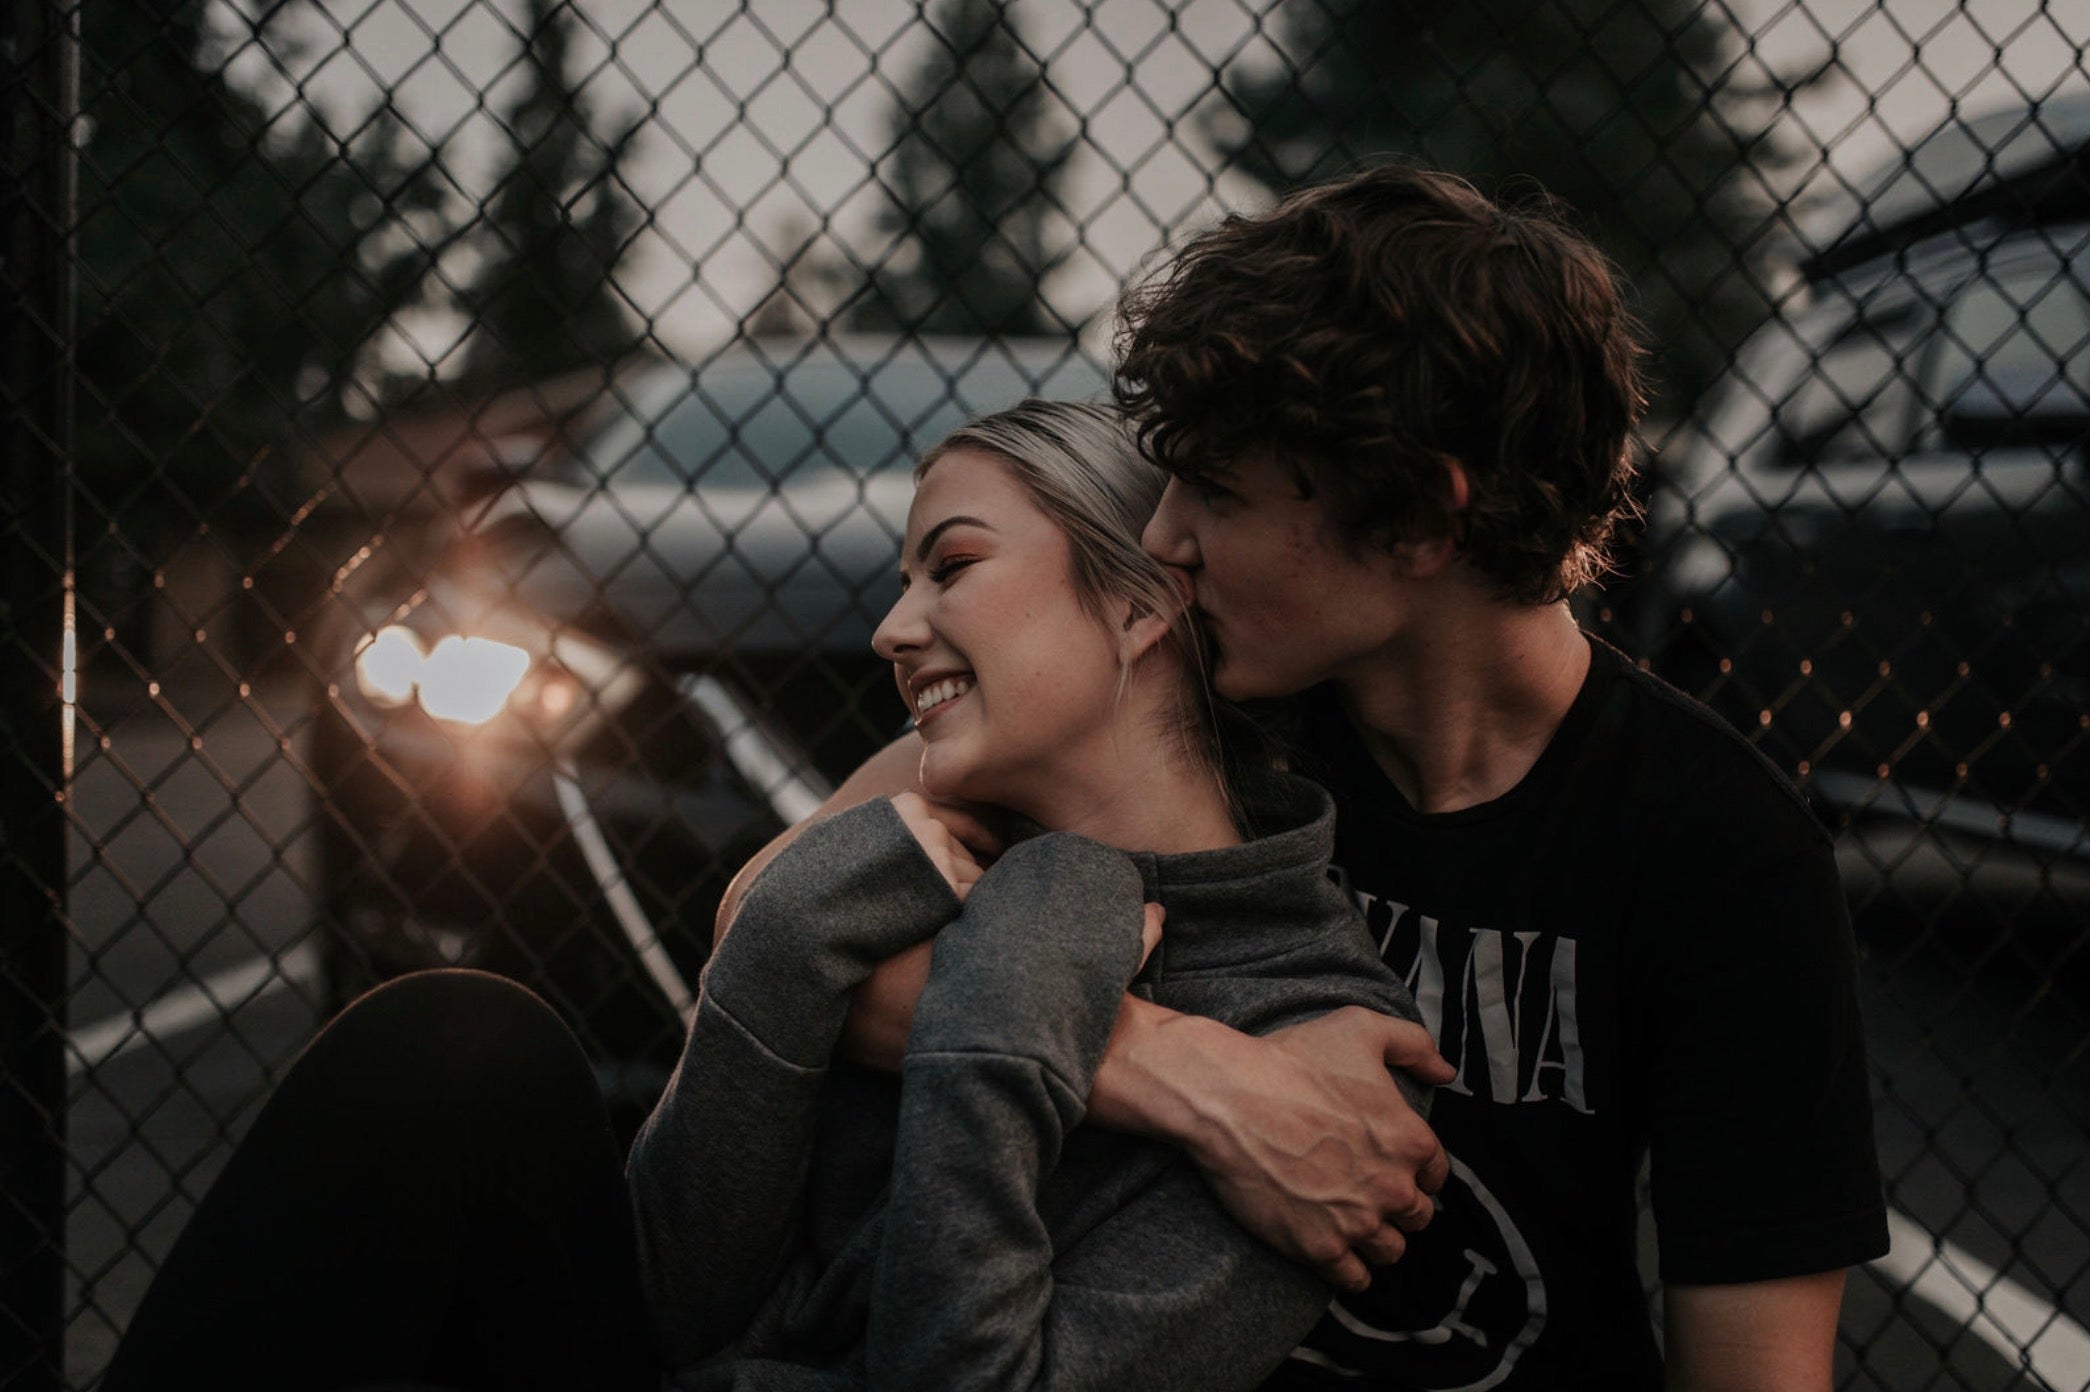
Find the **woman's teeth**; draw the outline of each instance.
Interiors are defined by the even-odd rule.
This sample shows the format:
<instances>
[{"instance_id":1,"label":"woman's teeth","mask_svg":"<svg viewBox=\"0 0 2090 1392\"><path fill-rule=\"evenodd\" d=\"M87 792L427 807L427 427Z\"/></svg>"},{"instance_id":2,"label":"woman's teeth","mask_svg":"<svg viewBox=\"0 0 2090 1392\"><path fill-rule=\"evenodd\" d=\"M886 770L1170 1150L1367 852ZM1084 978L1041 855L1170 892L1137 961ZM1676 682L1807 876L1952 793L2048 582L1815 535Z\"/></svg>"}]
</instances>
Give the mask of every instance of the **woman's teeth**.
<instances>
[{"instance_id":1,"label":"woman's teeth","mask_svg":"<svg viewBox=\"0 0 2090 1392\"><path fill-rule=\"evenodd\" d=\"M937 681L922 689L917 696L917 717L926 714L932 709L973 689L973 681L966 677L955 677Z\"/></svg>"}]
</instances>

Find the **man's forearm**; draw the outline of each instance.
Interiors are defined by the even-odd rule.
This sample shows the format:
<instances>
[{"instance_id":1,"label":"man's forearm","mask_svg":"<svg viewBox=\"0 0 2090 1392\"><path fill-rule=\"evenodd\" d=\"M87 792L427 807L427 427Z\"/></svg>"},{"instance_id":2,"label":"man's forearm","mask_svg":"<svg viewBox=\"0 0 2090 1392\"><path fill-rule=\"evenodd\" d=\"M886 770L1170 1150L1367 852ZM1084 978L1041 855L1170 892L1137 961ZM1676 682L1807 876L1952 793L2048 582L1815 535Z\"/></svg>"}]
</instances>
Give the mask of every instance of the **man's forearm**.
<instances>
[{"instance_id":1,"label":"man's forearm","mask_svg":"<svg viewBox=\"0 0 2090 1392\"><path fill-rule=\"evenodd\" d=\"M1442 1148L1402 1095L1387 1069L1403 1067L1427 1082L1442 1082L1450 1072L1420 1027L1353 1007L1261 1039L1128 996L1092 1089L1088 1116L1100 1125L1173 1142L1201 1167L1222 1205L1251 1233L1348 1290L1369 1284L1368 1263L1390 1263L1404 1251L1404 1233L1426 1225L1448 1167Z\"/></svg>"},{"instance_id":2,"label":"man's forearm","mask_svg":"<svg viewBox=\"0 0 2090 1392\"><path fill-rule=\"evenodd\" d=\"M1212 1076L1220 1060L1249 1039L1215 1020L1179 1013L1131 994L1125 995L1103 1061L1095 1075L1088 1105L1088 1120L1109 1129L1169 1141L1198 1156L1212 1119L1211 1105L1219 1080Z\"/></svg>"}]
</instances>

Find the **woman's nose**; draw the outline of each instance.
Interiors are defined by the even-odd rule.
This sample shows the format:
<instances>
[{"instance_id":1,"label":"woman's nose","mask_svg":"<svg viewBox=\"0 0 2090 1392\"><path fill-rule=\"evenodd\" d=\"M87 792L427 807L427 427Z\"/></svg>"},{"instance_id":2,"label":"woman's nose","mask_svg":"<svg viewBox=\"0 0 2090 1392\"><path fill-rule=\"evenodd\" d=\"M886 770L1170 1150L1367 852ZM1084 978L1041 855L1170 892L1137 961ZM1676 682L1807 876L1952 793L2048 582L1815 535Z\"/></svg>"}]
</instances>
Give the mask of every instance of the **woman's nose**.
<instances>
[{"instance_id":1,"label":"woman's nose","mask_svg":"<svg viewBox=\"0 0 2090 1392\"><path fill-rule=\"evenodd\" d=\"M1184 487L1179 481L1171 478L1154 513L1143 530L1141 540L1142 548L1166 565L1188 569L1196 568L1200 560L1194 536L1183 520Z\"/></svg>"},{"instance_id":2,"label":"woman's nose","mask_svg":"<svg viewBox=\"0 0 2090 1392\"><path fill-rule=\"evenodd\" d=\"M888 662L897 661L906 654L927 642L927 628L924 603L913 589L904 589L875 630L872 639L873 650L880 658Z\"/></svg>"}]
</instances>

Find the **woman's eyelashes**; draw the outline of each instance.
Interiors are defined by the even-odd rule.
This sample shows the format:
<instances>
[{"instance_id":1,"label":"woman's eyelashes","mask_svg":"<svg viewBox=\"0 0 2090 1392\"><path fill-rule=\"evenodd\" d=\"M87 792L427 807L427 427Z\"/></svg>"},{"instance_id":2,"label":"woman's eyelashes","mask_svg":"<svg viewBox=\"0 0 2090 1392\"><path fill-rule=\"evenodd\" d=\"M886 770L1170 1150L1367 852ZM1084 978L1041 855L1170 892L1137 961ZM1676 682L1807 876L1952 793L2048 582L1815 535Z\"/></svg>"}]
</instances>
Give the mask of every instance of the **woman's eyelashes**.
<instances>
[{"instance_id":1,"label":"woman's eyelashes","mask_svg":"<svg viewBox=\"0 0 2090 1392\"><path fill-rule=\"evenodd\" d=\"M932 582L943 584L962 570L976 561L978 557L967 554L939 557L928 569L927 573Z\"/></svg>"}]
</instances>

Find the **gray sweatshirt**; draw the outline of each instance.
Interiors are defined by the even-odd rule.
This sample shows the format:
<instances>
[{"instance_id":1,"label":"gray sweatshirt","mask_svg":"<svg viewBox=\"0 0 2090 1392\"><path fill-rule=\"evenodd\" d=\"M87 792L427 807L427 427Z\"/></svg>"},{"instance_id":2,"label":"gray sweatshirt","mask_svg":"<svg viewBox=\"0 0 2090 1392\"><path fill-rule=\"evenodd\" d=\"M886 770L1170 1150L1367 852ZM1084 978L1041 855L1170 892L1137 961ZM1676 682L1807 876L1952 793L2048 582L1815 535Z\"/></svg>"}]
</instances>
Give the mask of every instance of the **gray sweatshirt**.
<instances>
[{"instance_id":1,"label":"gray sweatshirt","mask_svg":"<svg viewBox=\"0 0 2090 1392\"><path fill-rule=\"evenodd\" d=\"M1176 1150L1079 1123L1126 985L1162 1004L1260 1034L1352 1003L1415 1019L1413 1002L1376 956L1349 901L1327 876L1333 809L1318 786L1286 777L1249 807L1262 836L1235 848L1170 856L1126 854L1069 833L1045 833L1012 846L959 904L887 800L871 802L811 827L757 879L706 972L681 1065L633 1148L629 1171L647 1293L674 1382L685 1389L1251 1388L1279 1363L1327 1307L1329 1288L1240 1229ZM898 1080L833 1058L852 992L878 962L934 935L936 946ZM1166 906L1164 940L1136 981L1143 900Z\"/></svg>"}]
</instances>

